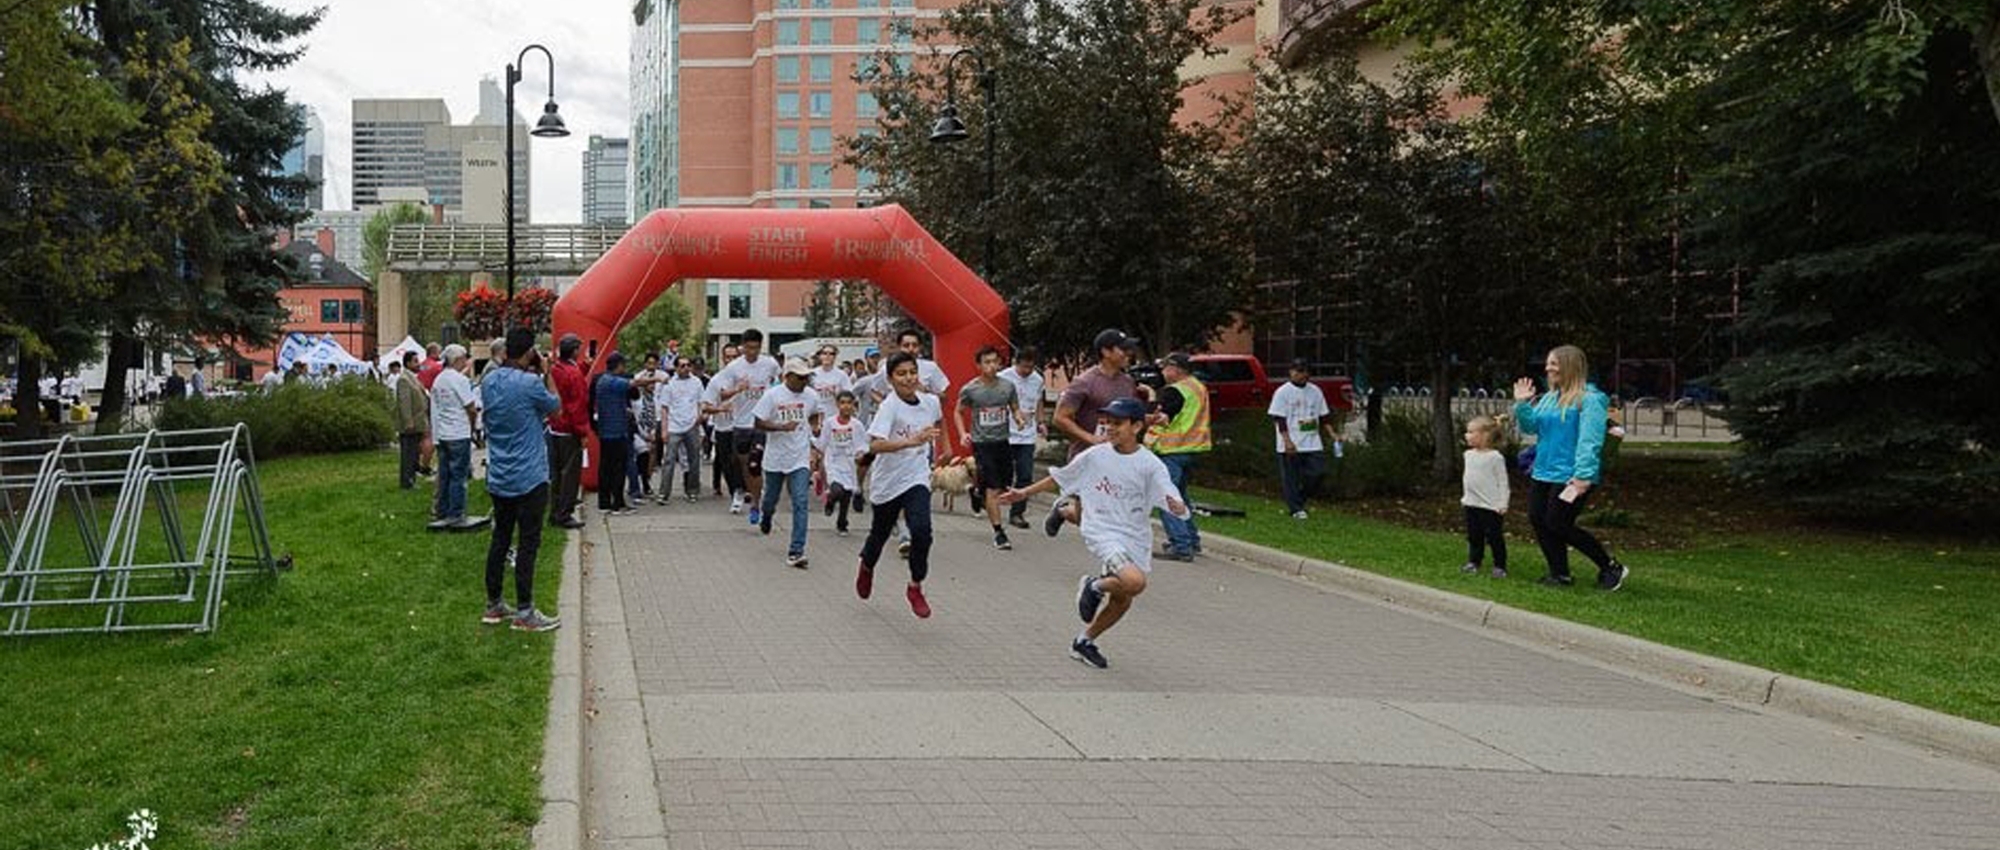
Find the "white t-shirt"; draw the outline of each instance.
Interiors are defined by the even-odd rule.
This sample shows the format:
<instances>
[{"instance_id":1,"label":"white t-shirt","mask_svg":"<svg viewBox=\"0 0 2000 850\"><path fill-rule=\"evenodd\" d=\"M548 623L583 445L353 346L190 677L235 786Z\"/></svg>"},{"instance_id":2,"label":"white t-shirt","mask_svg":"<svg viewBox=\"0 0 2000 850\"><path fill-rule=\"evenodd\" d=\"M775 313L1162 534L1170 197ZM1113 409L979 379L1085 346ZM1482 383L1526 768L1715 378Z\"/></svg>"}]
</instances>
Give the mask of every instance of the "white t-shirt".
<instances>
[{"instance_id":1,"label":"white t-shirt","mask_svg":"<svg viewBox=\"0 0 2000 850\"><path fill-rule=\"evenodd\" d=\"M843 422L839 421L837 413L823 420L821 431L814 444L821 453L823 466L828 484L839 484L851 493L858 490L857 459L867 451L866 426L856 417Z\"/></svg>"},{"instance_id":2,"label":"white t-shirt","mask_svg":"<svg viewBox=\"0 0 2000 850\"><path fill-rule=\"evenodd\" d=\"M1269 416L1283 418L1293 444L1299 452L1315 452L1323 449L1320 427L1321 419L1331 413L1323 392L1316 384L1300 386L1287 381L1274 392L1268 410ZM1284 454L1284 440L1278 439L1275 445L1277 453Z\"/></svg>"},{"instance_id":3,"label":"white t-shirt","mask_svg":"<svg viewBox=\"0 0 2000 850\"><path fill-rule=\"evenodd\" d=\"M767 473L787 473L807 468L810 462L811 431L808 418L817 408L817 395L809 388L796 392L781 384L765 390L753 412L752 421L761 420L774 424L798 423L798 428L788 431L766 431L762 468Z\"/></svg>"},{"instance_id":4,"label":"white t-shirt","mask_svg":"<svg viewBox=\"0 0 2000 850\"><path fill-rule=\"evenodd\" d=\"M1065 494L1080 496L1081 509L1080 533L1088 550L1104 564L1129 560L1148 573L1151 569L1152 532L1149 518L1152 508L1169 509L1167 498L1177 495L1165 464L1141 446L1128 454L1120 454L1111 444L1099 444L1085 450L1065 465L1049 472ZM1187 520L1186 506L1175 516Z\"/></svg>"},{"instance_id":5,"label":"white t-shirt","mask_svg":"<svg viewBox=\"0 0 2000 850\"><path fill-rule=\"evenodd\" d=\"M439 373L431 388L431 413L433 438L438 441L468 440L472 437L470 421L465 408L473 403L473 389L469 379L461 372L455 369L446 368Z\"/></svg>"},{"instance_id":6,"label":"white t-shirt","mask_svg":"<svg viewBox=\"0 0 2000 850\"><path fill-rule=\"evenodd\" d=\"M1504 513L1507 509L1510 493L1505 461L1500 452L1490 449L1468 449L1464 454L1463 490L1462 505Z\"/></svg>"},{"instance_id":7,"label":"white t-shirt","mask_svg":"<svg viewBox=\"0 0 2000 850\"><path fill-rule=\"evenodd\" d=\"M950 381L941 368L932 360L920 358L917 361L921 392L941 396L945 394L950 387ZM887 396L894 395L894 389L887 375L887 362L885 359L883 366L867 379L867 390Z\"/></svg>"},{"instance_id":8,"label":"white t-shirt","mask_svg":"<svg viewBox=\"0 0 2000 850\"><path fill-rule=\"evenodd\" d=\"M659 418L669 434L682 434L694 428L698 420L704 387L700 379L691 375L685 378L673 377L655 391L654 396Z\"/></svg>"},{"instance_id":9,"label":"white t-shirt","mask_svg":"<svg viewBox=\"0 0 2000 850\"><path fill-rule=\"evenodd\" d=\"M1011 367L1001 371L1000 376L1014 385L1017 391L1017 404L1025 424L1018 421L1010 426L1009 444L1014 445L1035 445L1037 441L1038 425L1036 414L1037 407L1044 400L1045 380L1039 370L1024 376L1020 375L1017 369Z\"/></svg>"},{"instance_id":10,"label":"white t-shirt","mask_svg":"<svg viewBox=\"0 0 2000 850\"><path fill-rule=\"evenodd\" d=\"M929 486L931 442L925 442L885 454L877 454L870 471L869 500L875 504L884 504L916 486ZM896 393L884 398L868 430L870 438L908 440L927 428L942 425L941 404L936 396L918 392L915 403L906 402Z\"/></svg>"},{"instance_id":11,"label":"white t-shirt","mask_svg":"<svg viewBox=\"0 0 2000 850\"><path fill-rule=\"evenodd\" d=\"M742 356L732 361L715 377L714 382L721 384L720 391L742 390L729 399L733 416L731 426L736 430L749 430L754 428L756 406L765 392L776 383L781 367L776 358L761 355L753 362Z\"/></svg>"},{"instance_id":12,"label":"white t-shirt","mask_svg":"<svg viewBox=\"0 0 2000 850\"><path fill-rule=\"evenodd\" d=\"M853 379L842 369L836 367L827 369L815 369L811 378L811 388L819 398L817 412L827 419L837 415L837 397L839 392L852 389Z\"/></svg>"}]
</instances>

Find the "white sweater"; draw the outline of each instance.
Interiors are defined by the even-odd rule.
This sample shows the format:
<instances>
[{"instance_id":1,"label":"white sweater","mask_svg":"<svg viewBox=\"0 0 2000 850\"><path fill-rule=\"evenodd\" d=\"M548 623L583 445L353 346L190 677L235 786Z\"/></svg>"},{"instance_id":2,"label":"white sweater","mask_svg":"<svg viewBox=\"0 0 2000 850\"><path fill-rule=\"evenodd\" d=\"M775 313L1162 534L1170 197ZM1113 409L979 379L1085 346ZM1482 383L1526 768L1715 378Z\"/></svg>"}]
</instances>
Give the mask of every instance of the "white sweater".
<instances>
[{"instance_id":1,"label":"white sweater","mask_svg":"<svg viewBox=\"0 0 2000 850\"><path fill-rule=\"evenodd\" d=\"M1505 461L1499 452L1491 449L1469 449L1464 454L1463 496L1461 501L1463 505L1503 513L1507 510L1510 494Z\"/></svg>"}]
</instances>

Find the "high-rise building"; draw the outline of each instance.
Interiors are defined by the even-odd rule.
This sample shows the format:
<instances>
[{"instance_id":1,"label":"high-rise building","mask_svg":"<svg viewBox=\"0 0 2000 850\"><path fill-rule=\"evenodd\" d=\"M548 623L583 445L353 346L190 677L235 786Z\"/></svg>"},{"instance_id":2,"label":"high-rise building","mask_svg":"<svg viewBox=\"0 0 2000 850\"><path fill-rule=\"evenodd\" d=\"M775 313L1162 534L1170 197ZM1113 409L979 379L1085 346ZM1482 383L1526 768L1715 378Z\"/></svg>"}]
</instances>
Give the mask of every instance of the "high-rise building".
<instances>
[{"instance_id":1,"label":"high-rise building","mask_svg":"<svg viewBox=\"0 0 2000 850\"><path fill-rule=\"evenodd\" d=\"M302 210L322 209L324 196L323 185L326 178L325 157L325 127L315 111L306 106L303 110L305 130L297 145L286 152L281 160L280 173L289 176L305 176L315 181L315 185L304 194L288 202L288 206Z\"/></svg>"},{"instance_id":2,"label":"high-rise building","mask_svg":"<svg viewBox=\"0 0 2000 850\"><path fill-rule=\"evenodd\" d=\"M629 222L627 176L630 163L628 139L591 135L582 157L582 221L586 224L623 224Z\"/></svg>"},{"instance_id":3,"label":"high-rise building","mask_svg":"<svg viewBox=\"0 0 2000 850\"><path fill-rule=\"evenodd\" d=\"M507 127L499 124L453 125L446 105L441 99L356 99L353 103L353 209L362 210L381 204L385 189L421 188L430 201L472 223L498 223L504 219L503 164ZM527 127L518 117L511 123L515 141L514 209L517 222L530 222L530 165Z\"/></svg>"},{"instance_id":4,"label":"high-rise building","mask_svg":"<svg viewBox=\"0 0 2000 850\"><path fill-rule=\"evenodd\" d=\"M907 67L921 47L914 34L918 26L932 23L961 0L704 0L698 3L636 0L631 55L631 216L636 220L661 207L841 208L865 204L875 176L843 164L841 141L875 133L881 109L856 72L876 70L876 55L887 49L895 66ZM769 349L801 334L811 281L706 281L682 296L711 317L711 333L728 334L752 325L766 332Z\"/></svg>"},{"instance_id":5,"label":"high-rise building","mask_svg":"<svg viewBox=\"0 0 2000 850\"><path fill-rule=\"evenodd\" d=\"M678 206L678 75L679 3L674 0L639 0L633 8L634 20L629 58L630 124L627 212L636 220L657 209Z\"/></svg>"}]
</instances>

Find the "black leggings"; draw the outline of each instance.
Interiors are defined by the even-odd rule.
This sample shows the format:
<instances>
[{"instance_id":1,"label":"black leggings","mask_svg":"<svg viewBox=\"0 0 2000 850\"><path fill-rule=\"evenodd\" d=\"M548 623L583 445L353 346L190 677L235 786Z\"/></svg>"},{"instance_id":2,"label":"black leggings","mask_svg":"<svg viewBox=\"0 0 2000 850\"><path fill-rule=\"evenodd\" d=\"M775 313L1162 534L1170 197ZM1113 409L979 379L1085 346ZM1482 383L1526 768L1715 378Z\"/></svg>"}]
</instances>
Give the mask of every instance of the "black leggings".
<instances>
[{"instance_id":1,"label":"black leggings","mask_svg":"<svg viewBox=\"0 0 2000 850\"><path fill-rule=\"evenodd\" d=\"M837 530L846 531L849 527L849 513L850 503L858 501L854 494L850 493L842 484L833 483L828 486L828 506L837 511Z\"/></svg>"},{"instance_id":2,"label":"black leggings","mask_svg":"<svg viewBox=\"0 0 2000 850\"><path fill-rule=\"evenodd\" d=\"M1485 550L1490 546L1493 556L1493 563L1497 568L1506 569L1507 555L1503 527L1503 516L1499 513L1488 509L1464 506L1468 547L1467 563L1477 565L1483 563Z\"/></svg>"},{"instance_id":3,"label":"black leggings","mask_svg":"<svg viewBox=\"0 0 2000 850\"><path fill-rule=\"evenodd\" d=\"M1595 537L1577 525L1576 520L1589 499L1595 492L1595 486L1572 502L1564 502L1559 496L1567 484L1533 481L1529 492L1528 519L1548 565L1550 576L1569 578L1568 547L1574 547L1603 571L1611 566L1611 557Z\"/></svg>"},{"instance_id":4,"label":"black leggings","mask_svg":"<svg viewBox=\"0 0 2000 850\"><path fill-rule=\"evenodd\" d=\"M912 583L922 583L928 574L928 556L932 543L931 492L928 486L918 485L887 501L873 506L870 531L860 554L861 563L871 570L875 567L889 538L893 536L899 515L906 519L910 537L909 565Z\"/></svg>"}]
</instances>

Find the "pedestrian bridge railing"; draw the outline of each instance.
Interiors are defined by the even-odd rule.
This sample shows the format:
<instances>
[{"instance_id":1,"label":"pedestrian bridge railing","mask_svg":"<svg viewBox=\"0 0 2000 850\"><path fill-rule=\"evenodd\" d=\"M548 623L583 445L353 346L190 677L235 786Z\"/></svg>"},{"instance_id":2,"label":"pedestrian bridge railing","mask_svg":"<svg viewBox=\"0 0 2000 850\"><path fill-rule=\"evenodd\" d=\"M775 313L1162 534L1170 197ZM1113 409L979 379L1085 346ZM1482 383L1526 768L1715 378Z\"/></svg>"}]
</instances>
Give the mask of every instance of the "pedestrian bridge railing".
<instances>
[{"instance_id":1,"label":"pedestrian bridge railing","mask_svg":"<svg viewBox=\"0 0 2000 850\"><path fill-rule=\"evenodd\" d=\"M0 542L7 558L0 574L0 636L73 633L177 630L207 632L217 628L225 585L233 575L273 576L290 562L273 556L248 428L234 427L58 438L0 443Z\"/></svg>"}]
</instances>

